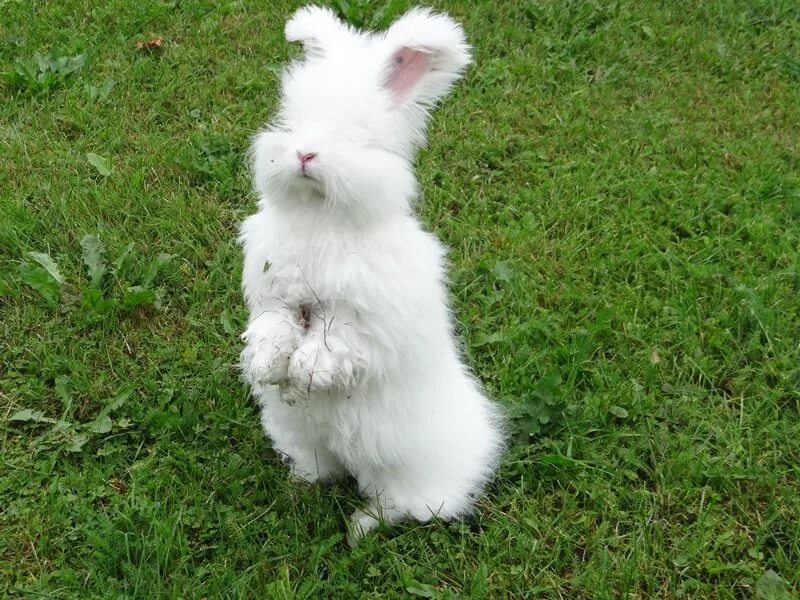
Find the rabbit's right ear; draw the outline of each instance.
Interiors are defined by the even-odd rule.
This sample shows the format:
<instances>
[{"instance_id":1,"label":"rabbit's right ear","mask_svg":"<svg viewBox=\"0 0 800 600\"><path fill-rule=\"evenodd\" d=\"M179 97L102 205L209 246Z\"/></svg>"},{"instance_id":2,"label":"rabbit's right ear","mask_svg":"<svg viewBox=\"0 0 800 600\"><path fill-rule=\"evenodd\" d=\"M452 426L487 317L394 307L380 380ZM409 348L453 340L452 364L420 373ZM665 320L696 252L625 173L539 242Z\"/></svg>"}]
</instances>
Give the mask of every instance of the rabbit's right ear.
<instances>
[{"instance_id":1,"label":"rabbit's right ear","mask_svg":"<svg viewBox=\"0 0 800 600\"><path fill-rule=\"evenodd\" d=\"M383 84L392 94L399 105L413 104L427 109L449 92L454 82L459 79L470 60L470 49L465 39L463 27L447 15L434 12L427 8L417 8L411 10L393 23L385 33L384 42L389 53L384 72Z\"/></svg>"},{"instance_id":2,"label":"rabbit's right ear","mask_svg":"<svg viewBox=\"0 0 800 600\"><path fill-rule=\"evenodd\" d=\"M331 9L318 6L306 6L297 10L285 25L285 36L288 42L302 42L307 53L313 56L321 56L343 36L349 35L349 28L340 21Z\"/></svg>"}]
</instances>

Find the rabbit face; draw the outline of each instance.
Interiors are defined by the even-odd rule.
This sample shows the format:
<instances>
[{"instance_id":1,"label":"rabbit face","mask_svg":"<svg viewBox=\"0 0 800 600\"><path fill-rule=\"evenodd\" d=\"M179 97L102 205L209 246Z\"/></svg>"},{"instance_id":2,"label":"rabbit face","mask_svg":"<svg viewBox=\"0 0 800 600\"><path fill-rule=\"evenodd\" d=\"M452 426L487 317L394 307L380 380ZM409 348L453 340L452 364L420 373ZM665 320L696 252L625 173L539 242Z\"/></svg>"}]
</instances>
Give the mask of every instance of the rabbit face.
<instances>
[{"instance_id":1,"label":"rabbit face","mask_svg":"<svg viewBox=\"0 0 800 600\"><path fill-rule=\"evenodd\" d=\"M372 217L393 210L406 210L416 190L412 164L415 148L424 143L428 111L447 93L469 61L469 51L460 26L446 16L423 9L413 10L394 22L387 31L379 33L360 32L340 22L329 8L307 7L298 10L286 25L286 39L303 43L306 57L291 64L282 75L280 108L271 125L254 138L253 165L257 190L270 201L311 202Z\"/></svg>"}]
</instances>

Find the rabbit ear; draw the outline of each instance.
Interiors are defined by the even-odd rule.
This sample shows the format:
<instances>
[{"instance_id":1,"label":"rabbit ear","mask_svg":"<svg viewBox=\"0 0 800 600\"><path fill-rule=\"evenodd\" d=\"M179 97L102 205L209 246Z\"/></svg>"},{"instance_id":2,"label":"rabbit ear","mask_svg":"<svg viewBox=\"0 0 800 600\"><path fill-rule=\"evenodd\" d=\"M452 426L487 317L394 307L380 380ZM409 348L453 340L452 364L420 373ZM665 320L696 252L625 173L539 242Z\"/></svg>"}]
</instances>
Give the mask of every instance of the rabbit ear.
<instances>
[{"instance_id":1,"label":"rabbit ear","mask_svg":"<svg viewBox=\"0 0 800 600\"><path fill-rule=\"evenodd\" d=\"M394 22L385 34L385 43L390 53L385 70L383 84L401 104L412 102L429 107L446 94L459 78L470 61L470 49L466 42L462 27L447 15L434 13L429 8L418 8L410 11Z\"/></svg>"},{"instance_id":2,"label":"rabbit ear","mask_svg":"<svg viewBox=\"0 0 800 600\"><path fill-rule=\"evenodd\" d=\"M285 25L285 36L288 42L302 42L306 50L310 54L319 56L336 43L337 39L348 34L349 28L340 21L331 9L318 6L306 6L297 10Z\"/></svg>"}]
</instances>

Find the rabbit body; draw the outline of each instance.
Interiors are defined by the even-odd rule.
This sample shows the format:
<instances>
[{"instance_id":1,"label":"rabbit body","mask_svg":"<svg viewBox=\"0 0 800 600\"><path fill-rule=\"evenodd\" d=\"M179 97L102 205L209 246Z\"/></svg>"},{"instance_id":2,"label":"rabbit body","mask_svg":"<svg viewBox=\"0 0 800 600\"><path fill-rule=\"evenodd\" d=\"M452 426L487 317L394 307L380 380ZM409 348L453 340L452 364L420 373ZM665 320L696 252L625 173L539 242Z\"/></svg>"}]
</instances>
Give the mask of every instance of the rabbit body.
<instances>
[{"instance_id":1,"label":"rabbit body","mask_svg":"<svg viewBox=\"0 0 800 600\"><path fill-rule=\"evenodd\" d=\"M411 165L415 148L422 142L428 110L459 76L469 57L460 26L445 16L418 9L397 20L385 34L360 33L340 23L328 9L312 7L299 10L286 26L287 39L303 41L308 57L283 73L282 105L274 124L255 138L251 153L260 210L243 222L240 239L244 250L243 289L250 313L241 360L242 371L260 405L262 426L297 478L310 482L351 474L369 504L352 516L351 533L355 539L383 520L453 518L468 514L485 482L491 477L503 449L502 422L497 407L485 395L460 358L453 335L447 298L444 246L421 228L410 206L417 189ZM425 45L414 38L427 35Z\"/></svg>"}]
</instances>

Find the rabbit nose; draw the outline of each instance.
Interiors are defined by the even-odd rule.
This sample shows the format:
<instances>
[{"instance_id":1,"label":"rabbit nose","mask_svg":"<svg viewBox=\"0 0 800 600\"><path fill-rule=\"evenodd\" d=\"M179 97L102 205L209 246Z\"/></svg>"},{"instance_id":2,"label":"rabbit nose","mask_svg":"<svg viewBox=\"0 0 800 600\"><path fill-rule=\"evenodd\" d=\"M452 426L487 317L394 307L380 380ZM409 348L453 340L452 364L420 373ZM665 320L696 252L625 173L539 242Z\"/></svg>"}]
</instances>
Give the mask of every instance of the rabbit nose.
<instances>
[{"instance_id":1,"label":"rabbit nose","mask_svg":"<svg viewBox=\"0 0 800 600\"><path fill-rule=\"evenodd\" d=\"M317 153L304 153L297 150L297 156L303 169L305 168L306 164L312 160L317 157Z\"/></svg>"}]
</instances>

